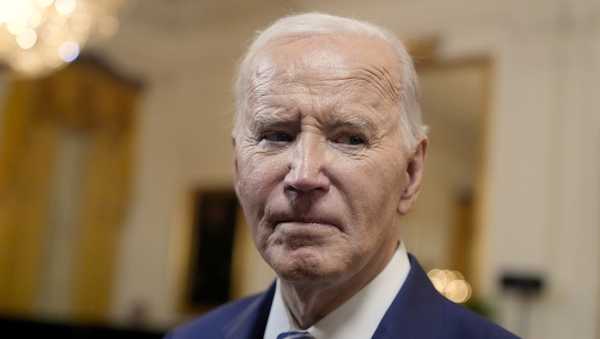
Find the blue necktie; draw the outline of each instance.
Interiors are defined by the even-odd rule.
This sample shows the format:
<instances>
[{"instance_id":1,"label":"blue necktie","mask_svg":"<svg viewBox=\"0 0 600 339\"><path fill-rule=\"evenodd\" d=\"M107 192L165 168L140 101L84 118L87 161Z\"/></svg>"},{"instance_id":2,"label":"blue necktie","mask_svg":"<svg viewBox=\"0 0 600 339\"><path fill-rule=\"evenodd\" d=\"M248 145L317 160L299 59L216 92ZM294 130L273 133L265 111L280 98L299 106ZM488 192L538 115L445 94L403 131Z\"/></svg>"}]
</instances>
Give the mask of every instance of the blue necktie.
<instances>
[{"instance_id":1,"label":"blue necktie","mask_svg":"<svg viewBox=\"0 0 600 339\"><path fill-rule=\"evenodd\" d=\"M291 331L287 332L284 332L278 335L276 339L314 339L314 338L309 332L303 331Z\"/></svg>"}]
</instances>

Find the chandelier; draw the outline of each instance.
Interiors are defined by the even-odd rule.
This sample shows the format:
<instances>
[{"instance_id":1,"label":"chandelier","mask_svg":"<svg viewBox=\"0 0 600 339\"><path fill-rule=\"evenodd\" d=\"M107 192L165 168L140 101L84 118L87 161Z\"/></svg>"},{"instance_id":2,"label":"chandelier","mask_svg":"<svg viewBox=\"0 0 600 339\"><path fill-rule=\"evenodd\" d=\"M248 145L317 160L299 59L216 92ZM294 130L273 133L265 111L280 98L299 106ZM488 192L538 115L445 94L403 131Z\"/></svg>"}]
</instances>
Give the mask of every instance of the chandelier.
<instances>
[{"instance_id":1,"label":"chandelier","mask_svg":"<svg viewBox=\"0 0 600 339\"><path fill-rule=\"evenodd\" d=\"M93 39L107 38L113 35L118 30L118 22L115 14L125 0L0 0L0 63L6 64L19 73L28 76L37 76L45 74L75 60L86 43Z\"/></svg>"}]
</instances>

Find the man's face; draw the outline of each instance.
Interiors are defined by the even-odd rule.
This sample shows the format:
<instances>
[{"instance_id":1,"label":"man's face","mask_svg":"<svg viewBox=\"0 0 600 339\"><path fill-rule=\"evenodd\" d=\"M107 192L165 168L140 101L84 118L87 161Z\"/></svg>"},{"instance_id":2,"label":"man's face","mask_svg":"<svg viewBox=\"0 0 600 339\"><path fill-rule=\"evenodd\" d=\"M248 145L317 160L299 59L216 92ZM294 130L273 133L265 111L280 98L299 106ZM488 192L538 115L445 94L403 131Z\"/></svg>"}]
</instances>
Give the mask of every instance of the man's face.
<instances>
[{"instance_id":1,"label":"man's face","mask_svg":"<svg viewBox=\"0 0 600 339\"><path fill-rule=\"evenodd\" d=\"M398 239L398 218L407 211L415 197L420 177L420 164L413 165L414 153L406 149L399 120L399 68L389 47L379 40L362 37L341 35L337 36L317 36L275 41L256 57L256 76L252 80L247 112L240 118L235 138L236 190L259 252L282 279L298 282L336 282L363 274L373 265L381 265L394 252ZM415 180L414 169L419 172Z\"/></svg>"}]
</instances>

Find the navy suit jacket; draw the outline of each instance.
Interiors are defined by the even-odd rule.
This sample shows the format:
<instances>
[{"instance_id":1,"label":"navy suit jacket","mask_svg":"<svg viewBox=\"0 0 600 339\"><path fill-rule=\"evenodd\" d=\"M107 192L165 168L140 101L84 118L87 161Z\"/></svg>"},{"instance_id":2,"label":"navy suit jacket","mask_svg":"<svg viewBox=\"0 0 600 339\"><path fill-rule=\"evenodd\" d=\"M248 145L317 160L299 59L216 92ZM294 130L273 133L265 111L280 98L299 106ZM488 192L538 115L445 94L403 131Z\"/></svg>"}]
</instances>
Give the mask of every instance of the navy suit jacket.
<instances>
[{"instance_id":1,"label":"navy suit jacket","mask_svg":"<svg viewBox=\"0 0 600 339\"><path fill-rule=\"evenodd\" d=\"M517 339L516 336L461 306L448 300L437 292L421 267L413 256L409 255L411 268L405 282L374 333L373 339ZM167 339L262 339L270 310L275 289L273 284L266 292L224 305L193 321L177 328L167 335ZM351 339L369 339L367 338L347 338Z\"/></svg>"}]
</instances>

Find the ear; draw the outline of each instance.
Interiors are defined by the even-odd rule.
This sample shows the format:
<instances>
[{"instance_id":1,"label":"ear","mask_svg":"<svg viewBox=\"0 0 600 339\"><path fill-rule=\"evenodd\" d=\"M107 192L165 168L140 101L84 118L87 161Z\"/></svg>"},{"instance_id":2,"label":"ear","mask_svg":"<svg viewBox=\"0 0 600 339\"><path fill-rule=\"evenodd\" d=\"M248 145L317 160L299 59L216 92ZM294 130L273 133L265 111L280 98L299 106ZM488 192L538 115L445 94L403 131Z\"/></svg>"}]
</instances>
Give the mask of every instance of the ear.
<instances>
[{"instance_id":1,"label":"ear","mask_svg":"<svg viewBox=\"0 0 600 339\"><path fill-rule=\"evenodd\" d=\"M398 212L402 215L406 215L413 205L420 191L422 178L424 169L424 164L428 142L427 138L423 138L419 143L413 153L407 160L406 172L404 173L408 180L407 181L401 196L398 207Z\"/></svg>"}]
</instances>

